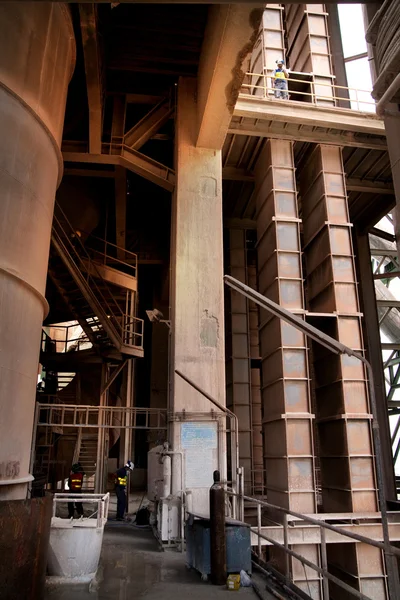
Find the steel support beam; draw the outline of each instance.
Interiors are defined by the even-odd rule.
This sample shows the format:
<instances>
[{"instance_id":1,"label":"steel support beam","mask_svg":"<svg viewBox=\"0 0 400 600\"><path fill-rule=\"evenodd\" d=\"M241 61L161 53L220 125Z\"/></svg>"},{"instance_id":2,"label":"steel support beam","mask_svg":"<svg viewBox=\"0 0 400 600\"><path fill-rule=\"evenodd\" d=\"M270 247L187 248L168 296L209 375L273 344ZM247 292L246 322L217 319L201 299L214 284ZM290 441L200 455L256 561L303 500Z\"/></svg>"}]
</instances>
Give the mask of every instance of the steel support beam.
<instances>
[{"instance_id":1,"label":"steel support beam","mask_svg":"<svg viewBox=\"0 0 400 600\"><path fill-rule=\"evenodd\" d=\"M237 415L239 427L239 466L244 468L244 485L245 493L252 493L251 486L251 477L253 466L252 439L251 380L249 336L249 304L246 298L234 291L229 291L228 305L230 309L226 321L226 354L227 366L226 372L227 378L226 383L227 407ZM242 282L247 284L246 236L244 230L229 230L229 271L231 275Z\"/></svg>"},{"instance_id":2,"label":"steel support beam","mask_svg":"<svg viewBox=\"0 0 400 600\"><path fill-rule=\"evenodd\" d=\"M102 70L100 44L97 23L97 8L94 3L88 3L86 4L79 4L79 9L86 78L89 113L89 148L90 152L95 154L101 152L102 127L103 123L103 93Z\"/></svg>"},{"instance_id":3,"label":"steel support beam","mask_svg":"<svg viewBox=\"0 0 400 600\"><path fill-rule=\"evenodd\" d=\"M70 162L99 164L110 165L119 165L139 175L171 192L174 188L175 182L175 172L171 169L144 155L126 146L121 146L119 154L97 154L78 152L64 151L63 156L65 161Z\"/></svg>"},{"instance_id":4,"label":"steel support beam","mask_svg":"<svg viewBox=\"0 0 400 600\"><path fill-rule=\"evenodd\" d=\"M137 123L124 135L124 144L129 147L135 150L139 150L173 115L174 109L168 99L164 98L154 107Z\"/></svg>"},{"instance_id":5,"label":"steel support beam","mask_svg":"<svg viewBox=\"0 0 400 600\"><path fill-rule=\"evenodd\" d=\"M363 355L363 339L352 243L352 228L349 222L345 177L341 148L318 144L310 154L300 173L300 186L302 201L304 229L305 255L309 309L317 313L331 313L331 318L318 318L318 326L329 335ZM323 506L325 511L361 512L374 511L378 508L378 499L368 391L367 373L361 361L329 356L323 348L313 344L314 379L320 455ZM363 590L363 579L369 559L362 546L351 544L336 554L328 550L328 557L344 572L350 572L355 579L357 589ZM374 571L374 583L379 590L385 573L381 563L381 572L378 566ZM332 596L339 598L341 593L337 590ZM384 598L379 591L377 598ZM379 442L381 448L383 441L380 437Z\"/></svg>"},{"instance_id":6,"label":"steel support beam","mask_svg":"<svg viewBox=\"0 0 400 600\"><path fill-rule=\"evenodd\" d=\"M289 509L315 513L317 509L314 472L313 416L311 406L307 343L304 335L279 319L262 311L260 315L260 345L262 360L262 388L264 455L264 467L266 471L266 485L269 502ZM303 280L300 239L300 221L298 213L293 144L289 141L268 140L255 166L256 190L257 226L258 281L260 292L285 308L304 313ZM308 573L308 584L313 588L313 598L321 598L321 586L318 574ZM305 590L306 584L303 572L298 573L292 563L294 583ZM319 563L319 550L317 546L309 546L305 552L308 559ZM280 552L272 550L280 570L284 571ZM274 521L281 517L273 514Z\"/></svg>"}]
</instances>

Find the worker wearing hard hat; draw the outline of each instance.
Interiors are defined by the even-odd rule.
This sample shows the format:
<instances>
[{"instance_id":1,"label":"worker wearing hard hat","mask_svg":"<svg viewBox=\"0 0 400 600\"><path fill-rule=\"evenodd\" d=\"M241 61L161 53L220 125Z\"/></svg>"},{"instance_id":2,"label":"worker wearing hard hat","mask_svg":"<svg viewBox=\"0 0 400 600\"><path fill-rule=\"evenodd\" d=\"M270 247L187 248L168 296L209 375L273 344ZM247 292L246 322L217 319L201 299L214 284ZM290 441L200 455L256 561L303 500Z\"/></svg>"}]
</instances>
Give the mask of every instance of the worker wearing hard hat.
<instances>
[{"instance_id":1,"label":"worker wearing hard hat","mask_svg":"<svg viewBox=\"0 0 400 600\"><path fill-rule=\"evenodd\" d=\"M126 509L127 498L126 495L126 491L128 480L128 473L134 469L134 465L132 461L128 460L126 464L122 468L118 469L115 475L115 490L117 498L117 520L122 521L124 520L124 516Z\"/></svg>"},{"instance_id":2,"label":"worker wearing hard hat","mask_svg":"<svg viewBox=\"0 0 400 600\"><path fill-rule=\"evenodd\" d=\"M276 60L277 68L273 72L272 79L272 83L275 90L274 94L276 98L288 99L288 86L287 81L288 77L288 73L285 67L283 60Z\"/></svg>"}]
</instances>

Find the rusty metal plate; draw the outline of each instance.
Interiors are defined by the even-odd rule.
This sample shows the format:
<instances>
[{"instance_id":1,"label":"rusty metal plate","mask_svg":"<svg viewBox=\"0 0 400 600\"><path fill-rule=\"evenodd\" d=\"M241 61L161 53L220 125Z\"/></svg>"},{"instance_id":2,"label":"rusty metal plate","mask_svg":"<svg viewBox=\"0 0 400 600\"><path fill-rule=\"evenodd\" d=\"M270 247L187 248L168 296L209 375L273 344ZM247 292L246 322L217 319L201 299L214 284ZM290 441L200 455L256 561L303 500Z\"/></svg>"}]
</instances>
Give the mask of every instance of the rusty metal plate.
<instances>
[{"instance_id":1,"label":"rusty metal plate","mask_svg":"<svg viewBox=\"0 0 400 600\"><path fill-rule=\"evenodd\" d=\"M52 502L50 497L28 500L0 501L0 582L0 599L9 600L13 599L40 600L44 595L44 590L51 517L52 513Z\"/></svg>"}]
</instances>

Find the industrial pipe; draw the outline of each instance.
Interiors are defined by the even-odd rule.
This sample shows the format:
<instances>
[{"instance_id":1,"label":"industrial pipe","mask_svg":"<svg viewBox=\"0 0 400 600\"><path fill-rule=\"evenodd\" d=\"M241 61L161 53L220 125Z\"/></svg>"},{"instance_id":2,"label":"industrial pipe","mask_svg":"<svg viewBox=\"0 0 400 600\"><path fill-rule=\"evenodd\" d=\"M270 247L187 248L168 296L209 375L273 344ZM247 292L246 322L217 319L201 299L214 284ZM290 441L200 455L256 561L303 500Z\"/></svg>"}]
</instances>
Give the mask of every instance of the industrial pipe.
<instances>
[{"instance_id":1,"label":"industrial pipe","mask_svg":"<svg viewBox=\"0 0 400 600\"><path fill-rule=\"evenodd\" d=\"M400 87L400 73L398 73L381 98L376 105L376 114L383 117L386 111L385 110L386 105L390 102ZM398 113L393 113L393 111L390 111L390 116L394 116L394 114L398 117Z\"/></svg>"}]
</instances>

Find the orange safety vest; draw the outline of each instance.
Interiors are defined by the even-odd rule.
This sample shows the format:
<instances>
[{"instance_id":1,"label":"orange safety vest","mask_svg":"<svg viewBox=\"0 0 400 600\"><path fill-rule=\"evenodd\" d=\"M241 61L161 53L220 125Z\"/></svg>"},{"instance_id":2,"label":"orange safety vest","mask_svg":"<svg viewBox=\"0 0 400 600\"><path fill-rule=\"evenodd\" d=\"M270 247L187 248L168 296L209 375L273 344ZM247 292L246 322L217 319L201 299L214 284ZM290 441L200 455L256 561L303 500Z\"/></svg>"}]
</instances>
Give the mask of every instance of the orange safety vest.
<instances>
[{"instance_id":1,"label":"orange safety vest","mask_svg":"<svg viewBox=\"0 0 400 600\"><path fill-rule=\"evenodd\" d=\"M71 486L70 484L71 490L79 490L79 492L82 488L83 477L83 473L72 473L70 476Z\"/></svg>"}]
</instances>

